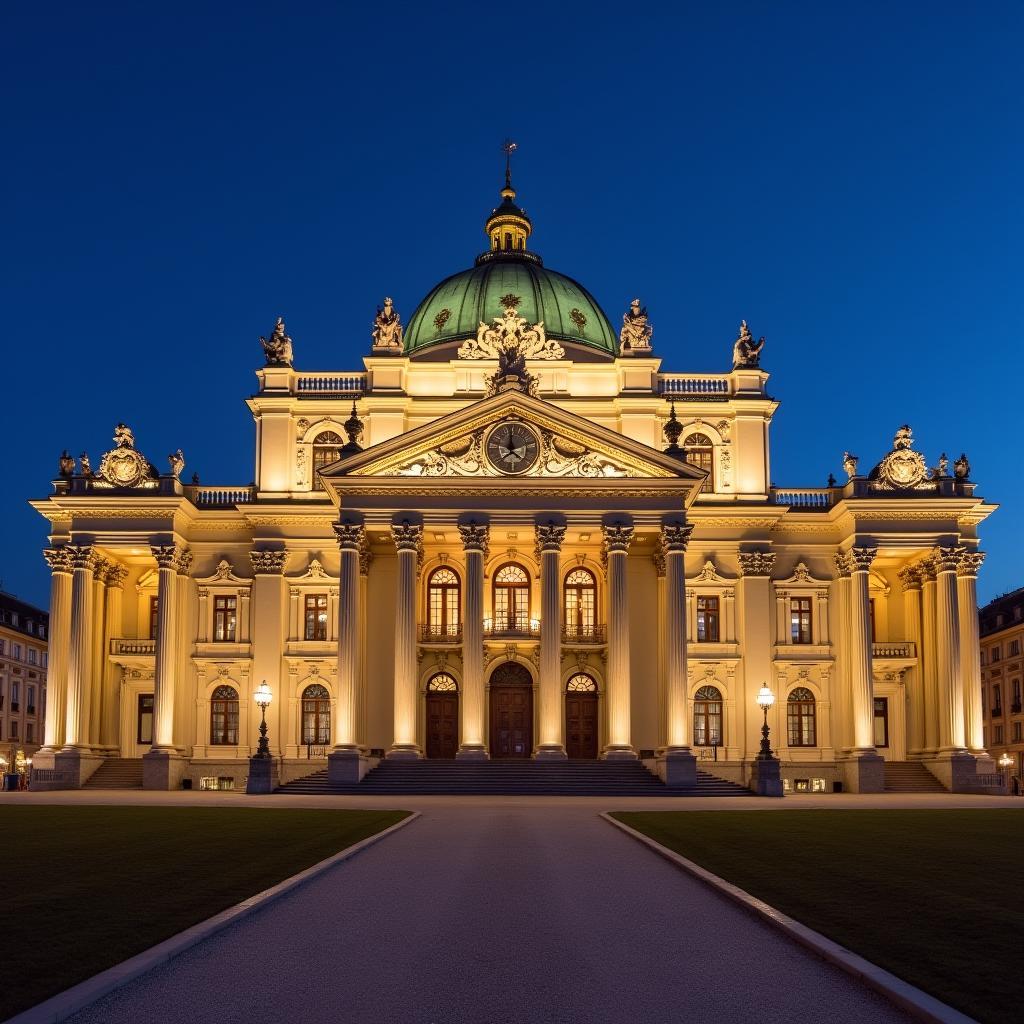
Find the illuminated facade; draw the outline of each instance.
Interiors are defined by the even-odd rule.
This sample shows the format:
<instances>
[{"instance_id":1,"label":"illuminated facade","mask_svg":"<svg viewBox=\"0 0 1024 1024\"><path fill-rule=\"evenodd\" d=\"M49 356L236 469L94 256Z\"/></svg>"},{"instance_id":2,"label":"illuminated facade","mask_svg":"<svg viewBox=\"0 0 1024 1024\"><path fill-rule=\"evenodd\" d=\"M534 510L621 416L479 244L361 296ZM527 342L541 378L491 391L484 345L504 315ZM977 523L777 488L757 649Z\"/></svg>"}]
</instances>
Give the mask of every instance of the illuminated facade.
<instances>
[{"instance_id":1,"label":"illuminated facade","mask_svg":"<svg viewBox=\"0 0 1024 1024\"><path fill-rule=\"evenodd\" d=\"M985 743L993 758L1001 759L1008 755L1012 763L1005 768L1008 775L1017 779L1015 790L1020 791L1020 780L1024 778L1024 704L1021 697L1024 684L1024 659L1021 654L1024 643L1024 590L1019 589L996 599L982 609L980 615L981 666L982 672L982 703Z\"/></svg>"},{"instance_id":2,"label":"illuminated facade","mask_svg":"<svg viewBox=\"0 0 1024 1024\"><path fill-rule=\"evenodd\" d=\"M275 693L267 719L281 779L294 779L326 765L335 780L357 780L376 757L637 758L675 782L692 778L693 763L745 783L760 744L761 715L754 696L768 682L777 697L768 719L785 779L827 789L882 790L885 761L920 761L952 789L978 788L992 769L983 744L976 623L977 527L994 508L976 495L965 458L929 469L902 427L888 455L868 474L846 456L847 481L823 488L771 486L769 435L778 404L769 394L758 342L743 323L726 373L686 373L662 368L646 308L633 299L617 329L582 285L547 268L529 246L532 226L508 181L487 223L488 248L470 268L439 283L404 324L390 297L379 309L362 371L299 372L283 321L263 343L266 360L249 406L255 421L255 486L183 483L180 451L158 475L123 425L96 470L65 455L51 497L32 503L49 521L53 635L45 748L37 757L39 786L79 785L106 757L143 758L147 787L245 777L260 718L251 693L265 679Z\"/></svg>"}]
</instances>

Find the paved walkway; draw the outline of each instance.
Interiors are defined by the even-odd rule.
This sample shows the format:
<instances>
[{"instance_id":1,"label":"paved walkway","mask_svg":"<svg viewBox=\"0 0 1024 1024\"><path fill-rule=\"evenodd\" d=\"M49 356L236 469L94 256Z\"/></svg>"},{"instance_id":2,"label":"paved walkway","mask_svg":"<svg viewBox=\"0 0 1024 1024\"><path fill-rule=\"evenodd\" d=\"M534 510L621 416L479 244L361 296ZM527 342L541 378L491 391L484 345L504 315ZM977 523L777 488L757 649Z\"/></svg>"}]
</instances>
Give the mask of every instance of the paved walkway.
<instances>
[{"instance_id":1,"label":"paved walkway","mask_svg":"<svg viewBox=\"0 0 1024 1024\"><path fill-rule=\"evenodd\" d=\"M271 1021L478 1024L674 1021L685 1022L888 1022L906 1019L879 996L788 940L601 820L593 804L516 801L470 803L448 800L424 809L421 819L272 905L72 1017L75 1024L106 1024L178 1021L253 1024Z\"/></svg>"}]
</instances>

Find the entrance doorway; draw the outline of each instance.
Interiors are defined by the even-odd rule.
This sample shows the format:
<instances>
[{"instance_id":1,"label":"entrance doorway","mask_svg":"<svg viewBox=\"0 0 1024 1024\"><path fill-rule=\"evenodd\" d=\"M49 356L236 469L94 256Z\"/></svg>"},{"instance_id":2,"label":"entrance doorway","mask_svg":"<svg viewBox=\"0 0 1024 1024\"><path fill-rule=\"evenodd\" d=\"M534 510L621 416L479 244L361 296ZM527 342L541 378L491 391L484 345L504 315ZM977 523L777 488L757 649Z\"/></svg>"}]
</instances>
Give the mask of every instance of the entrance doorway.
<instances>
[{"instance_id":1,"label":"entrance doorway","mask_svg":"<svg viewBox=\"0 0 1024 1024\"><path fill-rule=\"evenodd\" d=\"M565 700L566 726L566 752L569 759L597 759L599 740L598 731L598 695L596 683L592 677L583 672L572 677L567 684Z\"/></svg>"},{"instance_id":2,"label":"entrance doorway","mask_svg":"<svg viewBox=\"0 0 1024 1024\"><path fill-rule=\"evenodd\" d=\"M431 678L427 684L426 703L426 758L431 759L454 759L458 750L459 701L456 683L452 677L445 673L439 673Z\"/></svg>"},{"instance_id":3,"label":"entrance doorway","mask_svg":"<svg viewBox=\"0 0 1024 1024\"><path fill-rule=\"evenodd\" d=\"M505 662L497 667L490 677L490 753L492 758L517 759L529 759L533 750L533 687L531 675L525 667L515 662Z\"/></svg>"}]
</instances>

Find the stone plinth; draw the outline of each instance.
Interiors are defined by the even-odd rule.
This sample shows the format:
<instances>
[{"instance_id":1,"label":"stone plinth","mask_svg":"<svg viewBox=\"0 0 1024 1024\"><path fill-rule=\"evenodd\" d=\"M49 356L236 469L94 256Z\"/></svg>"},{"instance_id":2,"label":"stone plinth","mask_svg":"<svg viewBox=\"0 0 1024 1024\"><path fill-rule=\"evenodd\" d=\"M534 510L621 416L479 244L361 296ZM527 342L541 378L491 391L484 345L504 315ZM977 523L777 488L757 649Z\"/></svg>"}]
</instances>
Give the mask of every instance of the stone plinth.
<instances>
[{"instance_id":1,"label":"stone plinth","mask_svg":"<svg viewBox=\"0 0 1024 1024\"><path fill-rule=\"evenodd\" d=\"M159 790L166 791L179 789L186 770L186 761L182 756L174 752L160 751L151 751L143 756L143 789L148 790Z\"/></svg>"},{"instance_id":2,"label":"stone plinth","mask_svg":"<svg viewBox=\"0 0 1024 1024\"><path fill-rule=\"evenodd\" d=\"M658 775L665 784L670 787L691 789L696 787L697 779L697 765L696 758L690 751L668 751L656 758L656 767Z\"/></svg>"},{"instance_id":3,"label":"stone plinth","mask_svg":"<svg viewBox=\"0 0 1024 1024\"><path fill-rule=\"evenodd\" d=\"M884 793L884 760L875 751L853 754L840 762L844 788L848 793Z\"/></svg>"},{"instance_id":4,"label":"stone plinth","mask_svg":"<svg viewBox=\"0 0 1024 1024\"><path fill-rule=\"evenodd\" d=\"M328 778L331 783L354 784L359 783L369 769L369 760L357 750L334 751L328 755Z\"/></svg>"},{"instance_id":5,"label":"stone plinth","mask_svg":"<svg viewBox=\"0 0 1024 1024\"><path fill-rule=\"evenodd\" d=\"M784 792L781 776L781 762L775 758L769 759L756 759L753 763L750 788L756 795L768 797L782 797Z\"/></svg>"},{"instance_id":6,"label":"stone plinth","mask_svg":"<svg viewBox=\"0 0 1024 1024\"><path fill-rule=\"evenodd\" d=\"M267 794L272 793L277 781L276 761L271 757L260 757L254 756L249 759L249 772L246 787L246 794Z\"/></svg>"}]
</instances>

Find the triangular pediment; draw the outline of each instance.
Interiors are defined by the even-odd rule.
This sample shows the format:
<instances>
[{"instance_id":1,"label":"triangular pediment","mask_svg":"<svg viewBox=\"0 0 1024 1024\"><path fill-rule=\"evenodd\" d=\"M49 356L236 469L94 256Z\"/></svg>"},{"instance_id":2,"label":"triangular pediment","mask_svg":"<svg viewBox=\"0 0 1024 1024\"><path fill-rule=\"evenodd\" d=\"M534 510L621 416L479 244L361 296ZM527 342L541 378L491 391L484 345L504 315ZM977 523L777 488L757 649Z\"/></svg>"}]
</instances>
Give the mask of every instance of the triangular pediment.
<instances>
[{"instance_id":1,"label":"triangular pediment","mask_svg":"<svg viewBox=\"0 0 1024 1024\"><path fill-rule=\"evenodd\" d=\"M520 422L536 440L536 454L530 466L515 476L525 481L539 478L640 479L691 480L697 489L706 475L694 466L520 391L510 391L488 398L325 467L320 475L340 484L340 478L367 477L508 477L496 463L487 443L496 427L507 422Z\"/></svg>"}]
</instances>

